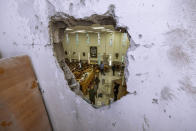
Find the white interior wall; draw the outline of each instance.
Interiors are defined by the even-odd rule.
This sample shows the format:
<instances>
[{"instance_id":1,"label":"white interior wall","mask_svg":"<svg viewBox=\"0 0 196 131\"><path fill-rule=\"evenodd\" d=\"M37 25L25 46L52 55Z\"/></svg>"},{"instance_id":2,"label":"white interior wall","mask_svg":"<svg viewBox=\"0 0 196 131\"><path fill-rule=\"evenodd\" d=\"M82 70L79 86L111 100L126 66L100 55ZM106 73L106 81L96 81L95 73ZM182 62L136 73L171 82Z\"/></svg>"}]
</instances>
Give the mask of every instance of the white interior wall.
<instances>
[{"instance_id":1,"label":"white interior wall","mask_svg":"<svg viewBox=\"0 0 196 131\"><path fill-rule=\"evenodd\" d=\"M108 55L112 54L112 61L115 61L122 62L122 57L125 57L126 55L127 50L130 44L126 34L125 42L123 42L123 33L118 32L114 32L113 35L112 35L109 33L100 33L100 44L98 44L98 34L96 33L88 33L89 39L89 45L87 42L87 38L86 33L78 33L78 43L76 43L76 34L74 33L68 33L68 39L67 41L66 34L65 32L63 43L64 50L69 54L64 57L74 59L79 59L79 53L80 55L80 59L83 60L88 60L88 53L90 53L90 47L93 46L97 46L97 58L91 58L90 56L90 60L96 61L98 60L98 56L100 56L100 59L103 60L103 54L105 53ZM116 59L115 54L115 53L119 53L118 59ZM113 37L112 40L112 45L110 45L110 41L111 37ZM83 56L82 52L85 52L85 56ZM74 52L77 54L73 55L73 53Z\"/></svg>"},{"instance_id":2,"label":"white interior wall","mask_svg":"<svg viewBox=\"0 0 196 131\"><path fill-rule=\"evenodd\" d=\"M9 57L19 55L27 54L31 57L33 65L46 103L55 131L107 131L111 130L116 131L125 131L130 130L137 131L158 131L195 131L196 127L195 123L196 119L195 76L196 72L195 59L196 55L195 24L195 9L196 5L195 0L142 0L138 1L128 0L106 0L85 0L81 3L76 0L8 0L4 1L0 1L0 51L3 57ZM137 91L137 95L128 95L110 106L99 109L95 109L70 90L64 78L64 75L53 55L52 47L49 40L48 27L49 17L59 11L67 13L76 17L84 17L96 13L101 14L105 12L110 4L114 4L116 8L116 15L118 18L118 24L128 26L128 30L136 44L141 44L134 50L130 50L127 54L129 62L128 65L129 75L127 84L129 92ZM158 104L152 103L152 99L158 99ZM142 33L142 38L137 36Z\"/></svg>"}]
</instances>

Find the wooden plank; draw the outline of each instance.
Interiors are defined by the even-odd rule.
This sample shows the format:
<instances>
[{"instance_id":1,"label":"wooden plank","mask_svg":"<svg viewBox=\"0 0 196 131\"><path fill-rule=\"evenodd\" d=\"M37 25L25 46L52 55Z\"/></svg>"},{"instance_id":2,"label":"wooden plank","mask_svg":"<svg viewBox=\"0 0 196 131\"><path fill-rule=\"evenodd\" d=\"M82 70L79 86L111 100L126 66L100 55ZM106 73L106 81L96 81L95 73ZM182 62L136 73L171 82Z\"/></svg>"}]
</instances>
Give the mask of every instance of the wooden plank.
<instances>
[{"instance_id":1,"label":"wooden plank","mask_svg":"<svg viewBox=\"0 0 196 131\"><path fill-rule=\"evenodd\" d=\"M32 68L30 60L28 56L20 56L11 58L4 59L0 59L0 131L50 131L52 130L48 117L43 101L37 82L35 75Z\"/></svg>"}]
</instances>

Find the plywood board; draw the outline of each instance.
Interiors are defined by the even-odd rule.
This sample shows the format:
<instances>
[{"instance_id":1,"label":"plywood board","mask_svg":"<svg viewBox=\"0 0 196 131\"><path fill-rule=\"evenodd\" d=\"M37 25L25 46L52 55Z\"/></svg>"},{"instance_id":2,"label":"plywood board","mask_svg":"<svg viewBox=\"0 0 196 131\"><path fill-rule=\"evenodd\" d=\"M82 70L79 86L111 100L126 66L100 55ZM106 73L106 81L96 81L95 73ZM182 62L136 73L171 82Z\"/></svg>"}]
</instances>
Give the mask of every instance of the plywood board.
<instances>
[{"instance_id":1,"label":"plywood board","mask_svg":"<svg viewBox=\"0 0 196 131\"><path fill-rule=\"evenodd\" d=\"M0 131L50 131L52 130L48 117L43 101L41 94L39 90L37 82L30 60L28 56L18 56L20 57L16 57L4 59L0 59Z\"/></svg>"}]
</instances>

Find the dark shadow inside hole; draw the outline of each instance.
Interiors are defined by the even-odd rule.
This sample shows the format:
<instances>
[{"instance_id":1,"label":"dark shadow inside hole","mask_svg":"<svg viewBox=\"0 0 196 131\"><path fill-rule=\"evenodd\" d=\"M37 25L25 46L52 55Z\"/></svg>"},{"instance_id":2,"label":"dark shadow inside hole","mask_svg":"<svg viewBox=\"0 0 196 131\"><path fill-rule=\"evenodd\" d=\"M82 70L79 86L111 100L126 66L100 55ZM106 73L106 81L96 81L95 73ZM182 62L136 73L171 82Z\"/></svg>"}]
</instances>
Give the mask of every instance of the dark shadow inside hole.
<instances>
[{"instance_id":1,"label":"dark shadow inside hole","mask_svg":"<svg viewBox=\"0 0 196 131\"><path fill-rule=\"evenodd\" d=\"M124 76L125 60L126 52L130 45L130 36L127 31L126 27L117 27L115 18L111 16L97 15L93 15L89 17L82 19L76 19L73 17L67 16L66 18L61 15L58 15L51 17L50 26L50 34L54 49L54 53L57 58L58 62L64 73L70 89L80 96L94 107L98 108L107 105L109 105L113 102L118 100L127 94L128 94L127 90L126 81Z\"/></svg>"}]
</instances>

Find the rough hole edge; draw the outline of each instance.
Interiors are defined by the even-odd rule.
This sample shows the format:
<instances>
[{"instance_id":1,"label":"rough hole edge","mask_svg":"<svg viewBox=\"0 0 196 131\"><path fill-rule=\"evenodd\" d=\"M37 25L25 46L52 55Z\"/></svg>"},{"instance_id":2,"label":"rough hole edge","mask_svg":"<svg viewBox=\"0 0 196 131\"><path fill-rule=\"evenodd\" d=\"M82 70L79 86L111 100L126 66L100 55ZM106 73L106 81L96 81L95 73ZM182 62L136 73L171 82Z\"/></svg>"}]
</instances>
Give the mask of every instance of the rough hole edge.
<instances>
[{"instance_id":1,"label":"rough hole edge","mask_svg":"<svg viewBox=\"0 0 196 131\"><path fill-rule=\"evenodd\" d=\"M59 62L57 57L58 57L53 46L58 43L55 43L53 38L54 24L55 26L58 22L60 27L58 27L64 31L67 28L75 26L90 26L94 24L105 25L113 25L115 30L124 33L126 33L130 43L129 47L126 53L125 60L125 65L124 74L126 82L126 85L129 76L129 72L128 68L129 64L128 57L128 52L131 51L135 50L136 45L134 41L131 38L131 36L128 31L128 27L124 26L118 26L117 23L117 17L113 14L111 14L107 12L102 15L94 14L88 17L80 18L76 18L65 13L61 12L57 12L56 14L50 17L49 26L50 43L51 43L53 50L54 55L56 58L58 65L62 70L64 72ZM89 104L96 109L98 109L104 107L110 106L113 102L108 105L104 105L100 107L90 104L90 101L88 100L82 95L77 94L75 91L73 91ZM68 82L67 80L64 75L64 79ZM129 94L131 93L126 94L128 95ZM126 95L125 96L122 97L125 97ZM71 91L71 88L70 89Z\"/></svg>"}]
</instances>

